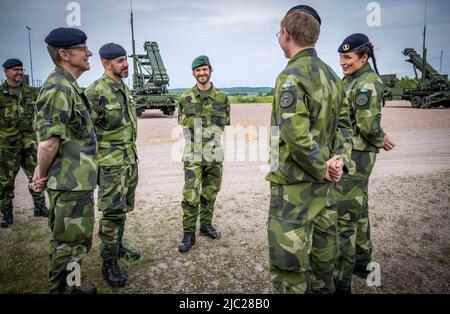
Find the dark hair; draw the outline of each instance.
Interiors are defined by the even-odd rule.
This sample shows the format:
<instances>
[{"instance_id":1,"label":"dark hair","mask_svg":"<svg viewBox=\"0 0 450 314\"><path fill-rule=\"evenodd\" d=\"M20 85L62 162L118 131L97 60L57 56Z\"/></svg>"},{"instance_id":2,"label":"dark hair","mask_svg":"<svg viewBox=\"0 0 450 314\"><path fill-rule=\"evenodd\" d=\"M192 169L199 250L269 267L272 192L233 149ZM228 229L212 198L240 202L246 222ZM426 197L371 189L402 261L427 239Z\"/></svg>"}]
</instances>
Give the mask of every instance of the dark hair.
<instances>
[{"instance_id":1,"label":"dark hair","mask_svg":"<svg viewBox=\"0 0 450 314\"><path fill-rule=\"evenodd\" d=\"M372 58L372 62L374 66L375 71L379 76L379 72L377 67L376 60L374 53L374 46L370 42L355 51L359 58L362 58L366 53L368 56L368 58Z\"/></svg>"},{"instance_id":2,"label":"dark hair","mask_svg":"<svg viewBox=\"0 0 450 314\"><path fill-rule=\"evenodd\" d=\"M380 75L378 70L374 53L374 46L370 42L355 51L359 58L362 58L366 53L370 59L371 58L372 58L372 62L374 66L374 69L378 76ZM384 108L385 104L385 100L383 96L382 97L382 105Z\"/></svg>"}]
</instances>

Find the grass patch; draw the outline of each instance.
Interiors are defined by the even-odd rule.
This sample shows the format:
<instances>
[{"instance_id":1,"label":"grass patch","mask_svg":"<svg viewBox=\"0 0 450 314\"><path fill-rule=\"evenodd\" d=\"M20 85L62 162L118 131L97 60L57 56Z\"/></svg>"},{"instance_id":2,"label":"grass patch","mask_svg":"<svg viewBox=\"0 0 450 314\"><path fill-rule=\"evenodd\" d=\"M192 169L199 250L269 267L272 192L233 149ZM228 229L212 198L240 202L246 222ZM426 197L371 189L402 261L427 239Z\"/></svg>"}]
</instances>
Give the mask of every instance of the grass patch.
<instances>
[{"instance_id":1,"label":"grass patch","mask_svg":"<svg viewBox=\"0 0 450 314\"><path fill-rule=\"evenodd\" d=\"M182 237L181 211L179 202L170 194L152 197L148 194L139 196L135 210L127 215L124 240L127 247L141 251L141 258L138 262L122 261L118 262L130 278L125 288L110 288L102 278L101 269L102 262L99 252L99 240L96 225L94 232L93 246L82 266L82 286L96 285L100 293L272 293L268 264L267 231L266 227L269 196L267 192L252 191L251 196L241 197L231 194L222 193L218 200L213 224L223 233L220 241L198 236L194 248L186 254L178 253L177 246ZM373 222L371 230L374 248L373 260L381 264L382 278L382 287L368 287L366 281L353 277L353 291L357 293L450 293L450 275L448 271L450 264L449 200L443 189L433 188L447 184L450 171L420 176L413 176L378 179L369 185L370 201L369 213ZM32 217L32 212L23 207L15 210L14 227L0 230L0 257L0 293L47 293L48 244L51 235L45 219ZM96 215L97 225L100 215L97 210ZM388 182L391 188L384 189Z\"/></svg>"},{"instance_id":2,"label":"grass patch","mask_svg":"<svg viewBox=\"0 0 450 314\"><path fill-rule=\"evenodd\" d=\"M251 103L272 103L273 99L273 96L229 96L230 103L236 104Z\"/></svg>"}]
</instances>

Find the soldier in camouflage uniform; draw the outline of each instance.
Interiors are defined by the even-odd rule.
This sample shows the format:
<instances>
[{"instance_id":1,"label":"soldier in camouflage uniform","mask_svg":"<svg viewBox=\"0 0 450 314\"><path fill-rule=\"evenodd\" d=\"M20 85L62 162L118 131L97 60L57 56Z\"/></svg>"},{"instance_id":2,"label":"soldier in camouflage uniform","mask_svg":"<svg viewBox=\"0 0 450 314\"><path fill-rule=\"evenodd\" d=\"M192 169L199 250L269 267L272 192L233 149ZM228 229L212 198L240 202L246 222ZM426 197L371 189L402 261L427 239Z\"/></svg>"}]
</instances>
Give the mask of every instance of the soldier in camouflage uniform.
<instances>
[{"instance_id":1,"label":"soldier in camouflage uniform","mask_svg":"<svg viewBox=\"0 0 450 314\"><path fill-rule=\"evenodd\" d=\"M200 234L214 239L219 239L221 235L212 225L212 221L215 201L221 186L222 176L223 149L221 142L221 137L225 126L230 124L230 109L229 100L226 94L215 87L210 81L212 69L208 57L199 55L192 63L193 76L197 79L197 85L181 94L179 101L179 111L178 122L183 128L183 132L186 142L183 158L184 163L185 183L183 190L183 199L181 205L183 212L183 227L184 235L179 247L179 252L187 252L195 243L195 234L198 217L200 213Z\"/></svg>"},{"instance_id":2,"label":"soldier in camouflage uniform","mask_svg":"<svg viewBox=\"0 0 450 314\"><path fill-rule=\"evenodd\" d=\"M340 293L350 293L352 272L365 279L369 273L367 266L371 260L372 245L370 239L370 227L368 211L368 181L376 160L376 156L380 148L390 150L395 146L390 136L385 134L381 126L381 119L382 97L384 90L383 83L379 77L372 45L366 35L357 33L346 38L338 49L340 56L340 62L345 76L343 80L346 93L346 100L350 105L350 115L353 131L353 138L352 163L349 171L337 185L334 193L337 204L339 244L339 255L337 261L335 276L336 291ZM367 58L372 58L376 73L372 70Z\"/></svg>"},{"instance_id":3,"label":"soldier in camouflage uniform","mask_svg":"<svg viewBox=\"0 0 450 314\"><path fill-rule=\"evenodd\" d=\"M6 79L4 83L0 86L0 203L0 209L2 214L1 227L6 228L13 224L13 209L14 187L15 179L18 172L21 167L31 183L36 163L36 137L34 127L34 103L37 97L37 92L30 86L23 82L23 65L21 61L17 59L9 59L3 63ZM34 216L41 216L48 217L48 210L45 206L45 198L43 192L36 193L30 190L34 205Z\"/></svg>"},{"instance_id":4,"label":"soldier in camouflage uniform","mask_svg":"<svg viewBox=\"0 0 450 314\"><path fill-rule=\"evenodd\" d=\"M32 185L33 190L41 190L46 186L49 197L50 209L49 223L52 233L49 249L50 264L49 273L49 292L54 293L96 293L95 286L83 291L77 287L79 283L81 262L92 246L92 235L94 223L94 207L93 192L97 183L97 142L94 127L89 114L90 108L87 98L75 80L83 73L90 69L88 59L92 54L85 44L87 37L83 31L73 28L57 28L49 33L45 40L49 54L56 66L41 88L36 104L36 126L39 144L38 151L38 161Z\"/></svg>"},{"instance_id":5,"label":"soldier in camouflage uniform","mask_svg":"<svg viewBox=\"0 0 450 314\"><path fill-rule=\"evenodd\" d=\"M281 22L281 30L277 35L281 47L289 61L286 67L277 77L271 118L270 159L270 171L266 178L270 182L271 194L268 222L268 237L271 279L275 290L280 293L334 293L333 275L336 252L337 228L337 216L332 193L333 181L338 181L342 175L344 162L337 153L341 154L350 147L351 132L349 119L343 107L344 93L342 83L333 70L318 57L314 48L320 31L320 17L314 9L308 6L300 5L289 10ZM339 131L339 125L347 132Z\"/></svg>"},{"instance_id":6,"label":"soldier in camouflage uniform","mask_svg":"<svg viewBox=\"0 0 450 314\"><path fill-rule=\"evenodd\" d=\"M137 126L136 109L131 97L131 93L127 86L123 83L122 78L128 77L128 65L126 52L123 47L114 43L109 43L102 46L99 52L105 71L102 77L91 84L85 92L93 108L91 116L96 130L99 152L99 174L98 183L99 187L98 202L98 207L102 214L99 227L99 236L101 240L100 252L103 259L102 272L105 279L111 286L124 286L127 281L127 277L116 262L119 257L124 257L134 260L139 259L140 254L124 247L123 242L124 227L127 213L134 209L135 192L138 181L137 153L136 146Z\"/></svg>"}]
</instances>

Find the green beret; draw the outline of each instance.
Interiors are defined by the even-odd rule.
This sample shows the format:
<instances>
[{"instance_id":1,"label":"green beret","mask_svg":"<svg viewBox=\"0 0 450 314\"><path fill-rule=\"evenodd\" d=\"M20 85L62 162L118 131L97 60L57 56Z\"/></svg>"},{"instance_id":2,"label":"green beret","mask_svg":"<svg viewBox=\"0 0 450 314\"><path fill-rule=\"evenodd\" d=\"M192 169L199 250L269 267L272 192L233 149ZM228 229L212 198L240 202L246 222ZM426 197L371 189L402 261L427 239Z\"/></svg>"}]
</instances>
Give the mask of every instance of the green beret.
<instances>
[{"instance_id":1,"label":"green beret","mask_svg":"<svg viewBox=\"0 0 450 314\"><path fill-rule=\"evenodd\" d=\"M201 55L194 59L192 63L192 69L194 69L201 66L206 65L210 65L209 58L207 56L203 55Z\"/></svg>"}]
</instances>

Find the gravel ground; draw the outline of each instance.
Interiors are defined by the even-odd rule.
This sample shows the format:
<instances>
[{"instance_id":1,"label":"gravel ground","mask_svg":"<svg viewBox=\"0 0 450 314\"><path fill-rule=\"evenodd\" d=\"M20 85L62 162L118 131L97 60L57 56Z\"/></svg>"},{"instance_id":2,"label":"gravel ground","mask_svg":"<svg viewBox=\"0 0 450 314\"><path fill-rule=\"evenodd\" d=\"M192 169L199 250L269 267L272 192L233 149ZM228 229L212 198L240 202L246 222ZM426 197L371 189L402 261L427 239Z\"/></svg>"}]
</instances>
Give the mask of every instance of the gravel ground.
<instances>
[{"instance_id":1,"label":"gravel ground","mask_svg":"<svg viewBox=\"0 0 450 314\"><path fill-rule=\"evenodd\" d=\"M223 234L219 241L198 237L195 247L186 254L177 253L177 245L182 236L180 203L183 180L182 165L173 153L180 143L170 137L177 132L175 117L163 117L158 111L149 111L139 121L138 151L140 159L139 170L140 180L138 186L135 211L128 215L125 237L127 245L142 251L142 259L136 263L121 262L129 277L129 283L125 288L113 289L106 285L101 276L101 260L98 253L99 240L95 232L93 248L83 264L83 285L96 284L101 293L272 293L268 267L266 224L269 199L268 183L264 179L265 154L259 152L255 161L250 161L255 144L265 147L263 133L258 133L256 141L246 142L246 148L236 151L245 153L246 161L225 161L223 185L218 197L214 223ZM381 266L381 287L369 287L365 280L354 277L354 293L450 293L450 221L449 217L450 159L450 109L413 109L405 102L388 102L383 111L383 126L395 139L397 146L393 152L380 152L369 186L369 201L374 247L373 259ZM13 227L0 230L0 293L46 293L47 246L50 234L45 218L33 218L31 198L28 193L24 176L21 171L16 181L15 218ZM232 125L263 127L269 125L271 105L263 104L232 105Z\"/></svg>"}]
</instances>

